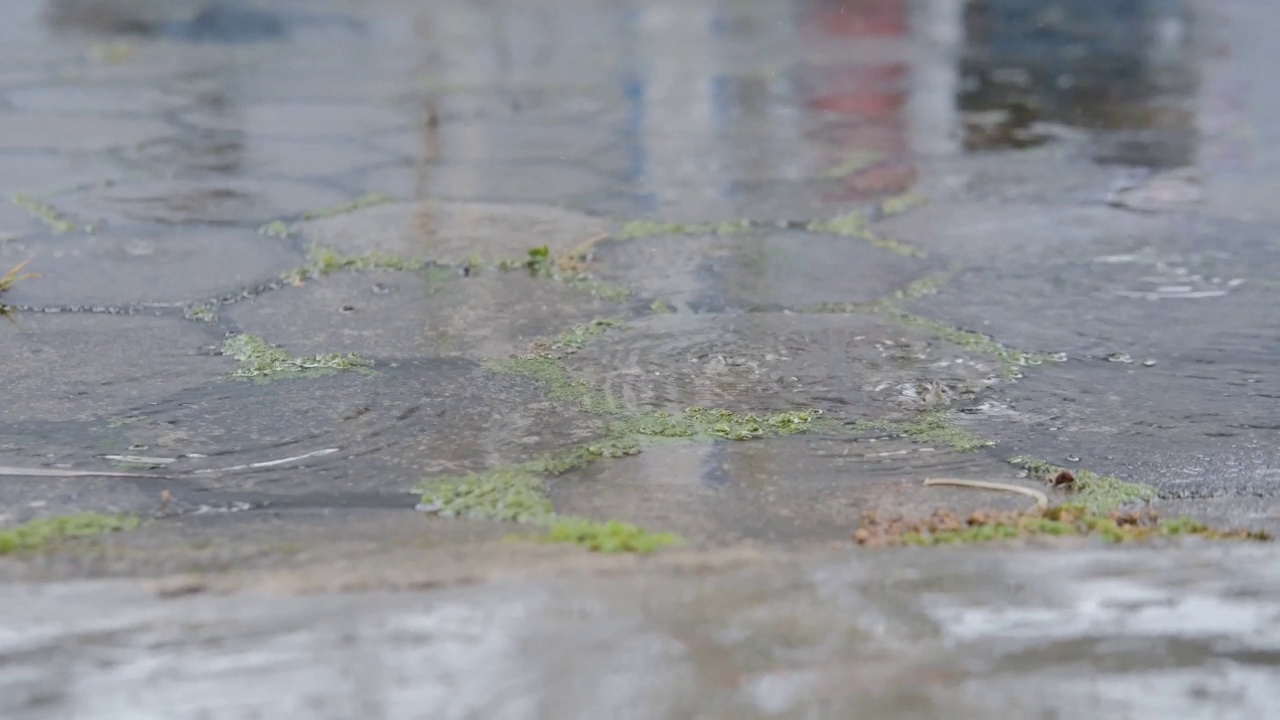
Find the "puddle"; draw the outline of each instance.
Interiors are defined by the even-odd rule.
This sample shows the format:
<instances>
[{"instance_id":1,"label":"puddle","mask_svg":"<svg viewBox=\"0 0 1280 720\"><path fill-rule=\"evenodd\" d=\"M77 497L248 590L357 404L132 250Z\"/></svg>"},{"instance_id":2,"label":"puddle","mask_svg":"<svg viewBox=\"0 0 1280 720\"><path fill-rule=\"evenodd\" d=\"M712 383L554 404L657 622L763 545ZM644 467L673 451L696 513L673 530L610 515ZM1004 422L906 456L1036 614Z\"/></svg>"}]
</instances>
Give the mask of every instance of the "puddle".
<instances>
[{"instance_id":1,"label":"puddle","mask_svg":"<svg viewBox=\"0 0 1280 720\"><path fill-rule=\"evenodd\" d=\"M678 411L688 406L723 407L747 411L774 411L816 407L845 420L855 420L896 407L905 412L926 408L927 403L900 387L934 380L954 387L954 401L961 404L965 386L976 393L1000 370L992 360L943 343L872 315L797 315L754 313L736 315L659 315L632 322L627 330L609 334L566 360L568 366L612 395L632 404Z\"/></svg>"},{"instance_id":2,"label":"puddle","mask_svg":"<svg viewBox=\"0 0 1280 720\"><path fill-rule=\"evenodd\" d=\"M1195 24L1191 3L1180 0L1142 0L1122 4L1100 0L1070 3L1053 0L981 0L964 4L964 37L957 102L965 117L965 148L972 150L1030 147L1052 141L1058 134L1055 125L1086 130L1092 137L1090 153L1097 162L1163 168L1186 166L1193 161L1197 142L1193 102L1197 92Z\"/></svg>"}]
</instances>

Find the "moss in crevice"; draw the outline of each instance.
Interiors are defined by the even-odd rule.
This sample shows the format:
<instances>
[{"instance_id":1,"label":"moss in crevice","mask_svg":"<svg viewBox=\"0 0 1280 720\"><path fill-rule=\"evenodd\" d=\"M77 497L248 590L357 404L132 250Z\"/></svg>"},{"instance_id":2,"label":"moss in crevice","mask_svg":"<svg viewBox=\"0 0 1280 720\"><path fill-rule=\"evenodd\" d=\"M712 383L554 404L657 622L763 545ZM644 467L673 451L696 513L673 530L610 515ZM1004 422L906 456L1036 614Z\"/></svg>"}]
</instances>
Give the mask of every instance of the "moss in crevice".
<instances>
[{"instance_id":1,"label":"moss in crevice","mask_svg":"<svg viewBox=\"0 0 1280 720\"><path fill-rule=\"evenodd\" d=\"M610 302L619 302L629 297L631 293L626 288L596 279L588 271L590 264L591 250L596 242L608 235L600 235L559 256L553 256L546 245L529 248L524 258L515 259L509 258L498 260L495 267L500 271L507 272L523 270L536 277L544 277L559 281L577 290L585 292Z\"/></svg>"},{"instance_id":2,"label":"moss in crevice","mask_svg":"<svg viewBox=\"0 0 1280 720\"><path fill-rule=\"evenodd\" d=\"M972 433L955 426L947 412L939 410L922 411L914 419L895 421L886 420L859 421L852 426L855 431L888 431L918 443L945 447L961 452L970 452L994 445L993 441L985 440Z\"/></svg>"},{"instance_id":3,"label":"moss in crevice","mask_svg":"<svg viewBox=\"0 0 1280 720\"><path fill-rule=\"evenodd\" d=\"M509 467L470 475L453 480L428 480L414 489L422 494L420 510L445 517L484 519L533 524L547 524L555 517L554 509L545 493L542 478L519 467Z\"/></svg>"},{"instance_id":4,"label":"moss in crevice","mask_svg":"<svg viewBox=\"0 0 1280 720\"><path fill-rule=\"evenodd\" d=\"M285 273L282 278L297 285L310 278L323 277L344 270L362 271L375 269L412 272L421 270L431 264L423 261L403 258L376 252L371 252L359 255L345 255L319 245L313 245L308 252L307 262L303 266Z\"/></svg>"},{"instance_id":5,"label":"moss in crevice","mask_svg":"<svg viewBox=\"0 0 1280 720\"><path fill-rule=\"evenodd\" d=\"M1026 471L1029 477L1056 483L1058 487L1073 494L1075 502L1094 512L1108 512L1126 505L1149 502L1157 498L1158 492L1153 486L1125 481L1112 476L1103 475L1086 470L1070 470L1036 458L1018 456L1010 459L1010 463ZM1060 478L1068 478L1070 482L1062 482Z\"/></svg>"},{"instance_id":6,"label":"moss in crevice","mask_svg":"<svg viewBox=\"0 0 1280 720\"><path fill-rule=\"evenodd\" d=\"M861 240L873 246L905 257L922 258L928 256L925 252L909 244L883 235L874 231L870 226L871 220L865 212L854 211L829 220L811 222L806 229L811 233L833 235Z\"/></svg>"},{"instance_id":7,"label":"moss in crevice","mask_svg":"<svg viewBox=\"0 0 1280 720\"><path fill-rule=\"evenodd\" d=\"M574 405L587 412L596 415L614 415L626 413L627 407L583 380L574 378L558 359L545 355L522 355L503 361L485 361L484 367L493 372L513 374L527 377L542 385L552 400Z\"/></svg>"},{"instance_id":8,"label":"moss in crevice","mask_svg":"<svg viewBox=\"0 0 1280 720\"><path fill-rule=\"evenodd\" d=\"M616 318L597 318L585 323L578 324L556 337L551 349L563 349L578 350L584 348L590 341L601 336L610 328L622 328L626 325L623 320Z\"/></svg>"},{"instance_id":9,"label":"moss in crevice","mask_svg":"<svg viewBox=\"0 0 1280 720\"><path fill-rule=\"evenodd\" d=\"M1003 376L1007 379L1016 378L1022 368L1036 366L1055 360L1057 356L1048 354L1029 352L1008 347L981 333L962 329L943 322L911 313L889 303L883 303L870 306L870 310L891 318L904 325L919 328L933 336L969 350L991 357L1001 363Z\"/></svg>"},{"instance_id":10,"label":"moss in crevice","mask_svg":"<svg viewBox=\"0 0 1280 720\"><path fill-rule=\"evenodd\" d=\"M879 205L880 212L883 217L897 215L928 203L928 198L921 194L909 191L883 200Z\"/></svg>"},{"instance_id":11,"label":"moss in crevice","mask_svg":"<svg viewBox=\"0 0 1280 720\"><path fill-rule=\"evenodd\" d=\"M258 233L264 236L285 239L292 235L293 230L289 224L281 220L277 220L264 224L258 228Z\"/></svg>"},{"instance_id":12,"label":"moss in crevice","mask_svg":"<svg viewBox=\"0 0 1280 720\"><path fill-rule=\"evenodd\" d=\"M619 237L623 240L629 240L660 236L695 236L718 235L725 236L750 234L758 231L758 225L747 220L726 221L713 223L677 223L643 220L633 220L623 224Z\"/></svg>"},{"instance_id":13,"label":"moss in crevice","mask_svg":"<svg viewBox=\"0 0 1280 720\"><path fill-rule=\"evenodd\" d=\"M199 322L212 323L217 321L218 316L214 308L207 304L201 303L194 303L184 307L183 311L185 319Z\"/></svg>"},{"instance_id":14,"label":"moss in crevice","mask_svg":"<svg viewBox=\"0 0 1280 720\"><path fill-rule=\"evenodd\" d=\"M1077 502L1055 507L1022 511L977 511L963 518L948 510L937 510L928 519L912 521L867 515L853 535L856 544L874 547L895 546L930 546L967 544L1035 537L1095 537L1110 543L1122 543L1185 536L1196 536L1208 539L1270 541L1267 533L1238 530L1218 530L1187 518L1163 519L1154 511L1097 511Z\"/></svg>"},{"instance_id":15,"label":"moss in crevice","mask_svg":"<svg viewBox=\"0 0 1280 720\"><path fill-rule=\"evenodd\" d=\"M369 371L374 363L355 354L324 354L307 357L292 357L283 348L273 345L254 335L242 334L227 339L223 344L222 353L238 361L240 366L232 375L238 378L269 379L293 377L317 377L345 370Z\"/></svg>"},{"instance_id":16,"label":"moss in crevice","mask_svg":"<svg viewBox=\"0 0 1280 720\"><path fill-rule=\"evenodd\" d=\"M0 555L22 551L36 551L46 549L69 539L88 537L106 533L136 529L140 523L139 518L122 515L106 515L94 512L76 514L30 521L7 529L0 529Z\"/></svg>"},{"instance_id":17,"label":"moss in crevice","mask_svg":"<svg viewBox=\"0 0 1280 720\"><path fill-rule=\"evenodd\" d=\"M370 193L350 201L323 208L306 211L301 216L303 220L313 220L333 217L345 214L369 207L393 202L395 198L379 193Z\"/></svg>"},{"instance_id":18,"label":"moss in crevice","mask_svg":"<svg viewBox=\"0 0 1280 720\"><path fill-rule=\"evenodd\" d=\"M681 544L680 538L670 533L652 533L632 524L613 520L603 522L579 518L563 518L552 524L542 541L552 543L571 543L595 552L610 553L628 552L645 554L653 552L663 547Z\"/></svg>"}]
</instances>

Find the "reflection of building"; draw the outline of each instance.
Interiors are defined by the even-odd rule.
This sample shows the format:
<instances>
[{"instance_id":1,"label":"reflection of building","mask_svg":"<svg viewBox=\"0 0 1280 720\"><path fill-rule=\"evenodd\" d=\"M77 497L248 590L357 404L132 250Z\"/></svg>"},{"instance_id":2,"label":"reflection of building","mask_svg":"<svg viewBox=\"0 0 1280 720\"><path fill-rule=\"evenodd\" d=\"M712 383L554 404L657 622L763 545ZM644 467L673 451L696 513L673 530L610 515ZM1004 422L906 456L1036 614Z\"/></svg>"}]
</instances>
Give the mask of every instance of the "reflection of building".
<instances>
[{"instance_id":1,"label":"reflection of building","mask_svg":"<svg viewBox=\"0 0 1280 720\"><path fill-rule=\"evenodd\" d=\"M1182 165L1190 162L1195 140L1193 112L1182 100L1196 90L1189 40L1190 11L1182 0L973 0L964 9L965 43L961 69L964 80L958 103L967 112L1003 113L985 124L971 123L966 145L973 149L1034 144L1043 137L1032 128L1038 120L1098 131L1097 160L1144 165Z\"/></svg>"}]
</instances>

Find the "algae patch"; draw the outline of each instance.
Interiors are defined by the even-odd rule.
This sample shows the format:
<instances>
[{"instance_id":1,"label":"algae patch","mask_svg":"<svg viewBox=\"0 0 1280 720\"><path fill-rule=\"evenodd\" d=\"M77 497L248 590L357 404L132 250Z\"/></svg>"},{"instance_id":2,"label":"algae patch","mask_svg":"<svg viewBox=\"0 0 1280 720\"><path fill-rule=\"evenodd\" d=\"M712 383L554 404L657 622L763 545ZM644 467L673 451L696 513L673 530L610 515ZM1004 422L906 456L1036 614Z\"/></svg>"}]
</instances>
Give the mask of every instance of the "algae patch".
<instances>
[{"instance_id":1,"label":"algae patch","mask_svg":"<svg viewBox=\"0 0 1280 720\"><path fill-rule=\"evenodd\" d=\"M238 361L241 366L233 373L233 377L242 378L268 379L286 377L315 377L346 370L368 370L374 363L355 354L324 354L307 357L293 357L281 347L270 344L257 336L242 334L227 339L223 344L222 353Z\"/></svg>"},{"instance_id":2,"label":"algae patch","mask_svg":"<svg viewBox=\"0 0 1280 720\"><path fill-rule=\"evenodd\" d=\"M1148 485L1124 481L1112 476L1103 475L1086 470L1068 470L1039 459L1018 456L1010 459L1009 463L1024 469L1029 476L1048 482L1054 482L1060 478L1071 477L1070 484L1058 483L1066 490L1075 494L1075 502L1094 512L1107 512L1125 505L1152 501L1158 497L1157 489Z\"/></svg>"},{"instance_id":3,"label":"algae patch","mask_svg":"<svg viewBox=\"0 0 1280 720\"><path fill-rule=\"evenodd\" d=\"M136 517L117 515L107 515L91 512L71 515L30 521L7 529L0 529L0 555L16 552L41 550L69 539L87 537L112 532L134 530L141 523Z\"/></svg>"},{"instance_id":4,"label":"algae patch","mask_svg":"<svg viewBox=\"0 0 1280 720\"><path fill-rule=\"evenodd\" d=\"M1024 511L977 511L962 519L950 510L937 510L928 519L911 521L867 515L852 537L857 544L874 547L895 546L932 546L976 543L1034 537L1096 537L1111 544L1183 536L1196 536L1208 539L1265 541L1271 538L1264 532L1236 530L1216 530L1196 521L1183 518L1164 520L1153 510L1100 512L1081 504L1074 504Z\"/></svg>"},{"instance_id":5,"label":"algae patch","mask_svg":"<svg viewBox=\"0 0 1280 720\"><path fill-rule=\"evenodd\" d=\"M682 541L671 533L652 533L632 524L613 520L602 522L578 518L565 518L554 523L543 538L544 543L571 543L595 552L610 553L632 552L646 554L667 546L676 545Z\"/></svg>"}]
</instances>

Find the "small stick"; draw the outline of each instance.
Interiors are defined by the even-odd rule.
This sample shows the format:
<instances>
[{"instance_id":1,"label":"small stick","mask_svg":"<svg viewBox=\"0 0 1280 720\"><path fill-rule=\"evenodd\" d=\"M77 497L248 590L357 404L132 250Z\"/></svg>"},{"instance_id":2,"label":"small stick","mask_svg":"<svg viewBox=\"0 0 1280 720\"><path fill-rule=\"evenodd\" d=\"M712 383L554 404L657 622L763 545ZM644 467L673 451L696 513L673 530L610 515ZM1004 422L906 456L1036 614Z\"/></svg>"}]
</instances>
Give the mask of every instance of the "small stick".
<instances>
[{"instance_id":1,"label":"small stick","mask_svg":"<svg viewBox=\"0 0 1280 720\"><path fill-rule=\"evenodd\" d=\"M1047 495L1041 491L1012 484L983 481L948 478L931 478L924 481L925 486L952 486L1011 492L1024 495L1034 499L1038 509L1043 510L1048 508L1049 501Z\"/></svg>"}]
</instances>

